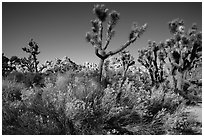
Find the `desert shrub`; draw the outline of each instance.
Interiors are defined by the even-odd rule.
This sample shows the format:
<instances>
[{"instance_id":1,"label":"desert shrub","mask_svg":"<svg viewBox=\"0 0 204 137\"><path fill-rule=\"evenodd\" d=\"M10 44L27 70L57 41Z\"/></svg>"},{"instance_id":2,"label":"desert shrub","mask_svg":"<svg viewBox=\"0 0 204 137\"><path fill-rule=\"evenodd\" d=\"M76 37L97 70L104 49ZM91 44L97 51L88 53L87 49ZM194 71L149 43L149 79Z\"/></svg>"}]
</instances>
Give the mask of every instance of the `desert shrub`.
<instances>
[{"instance_id":1,"label":"desert shrub","mask_svg":"<svg viewBox=\"0 0 204 137\"><path fill-rule=\"evenodd\" d=\"M62 124L60 120L60 111L56 111L55 109L49 109L53 107L50 107L46 106L45 102L42 98L42 96L43 90L38 87L30 88L26 88L23 84L11 82L6 80L3 84L2 116L2 122L3 126L2 133L11 135L12 134L19 135L19 134L23 135L44 134L66 134L62 131L64 126L62 126ZM21 100L15 99L10 99L10 94L14 92L15 91L21 92L20 93Z\"/></svg>"},{"instance_id":2,"label":"desert shrub","mask_svg":"<svg viewBox=\"0 0 204 137\"><path fill-rule=\"evenodd\" d=\"M25 73L24 83L26 86L27 87L31 87L35 85L36 86L38 86L43 87L44 85L44 78L43 74L38 73L34 73L28 72L29 73Z\"/></svg>"},{"instance_id":3,"label":"desert shrub","mask_svg":"<svg viewBox=\"0 0 204 137\"><path fill-rule=\"evenodd\" d=\"M156 115L158 115L158 113L164 109L169 113L173 113L182 102L184 101L182 97L172 91L172 89L169 89L165 87L160 86L162 87L159 88L154 90L152 95L148 98L146 98L143 108L145 108L144 111L143 115L144 121L149 122L153 121Z\"/></svg>"},{"instance_id":4,"label":"desert shrub","mask_svg":"<svg viewBox=\"0 0 204 137\"><path fill-rule=\"evenodd\" d=\"M21 72L13 71L15 72L11 72L6 78L6 80L13 81L21 83L23 83L25 78L25 75Z\"/></svg>"},{"instance_id":5,"label":"desert shrub","mask_svg":"<svg viewBox=\"0 0 204 137\"><path fill-rule=\"evenodd\" d=\"M28 72L24 73L15 71L11 73L5 78L5 79L9 81L12 81L20 83L24 83L26 87L33 87L34 85L37 86L43 87L44 85L44 75L40 73L36 73Z\"/></svg>"},{"instance_id":6,"label":"desert shrub","mask_svg":"<svg viewBox=\"0 0 204 137\"><path fill-rule=\"evenodd\" d=\"M72 121L73 121L75 130L78 134L93 134L93 133L89 131L94 131L94 129L89 127L97 124L84 124L84 121L88 121L86 120L90 116L91 112L94 107L98 96L97 95L99 89L100 91L100 86L98 86L96 81L89 76L90 75L83 72L79 73L72 72L70 71L63 75L58 75L54 84L47 84L42 95L44 100L47 105L58 112L63 111L62 114L58 113L58 115L64 115L63 117ZM92 121L88 120L90 122Z\"/></svg>"},{"instance_id":7,"label":"desert shrub","mask_svg":"<svg viewBox=\"0 0 204 137\"><path fill-rule=\"evenodd\" d=\"M20 102L21 98L21 89L22 91L25 87L22 83L18 83L13 81L5 80L3 80L2 83L2 101L3 103L12 102L16 100L19 100Z\"/></svg>"},{"instance_id":8,"label":"desert shrub","mask_svg":"<svg viewBox=\"0 0 204 137\"><path fill-rule=\"evenodd\" d=\"M201 123L196 120L195 117L196 116L191 115L187 110L186 106L183 104L181 104L172 114L168 113L166 115L163 120L165 121L164 124L164 126L168 134L175 135L179 135L177 134L184 135L190 135L201 134Z\"/></svg>"},{"instance_id":9,"label":"desert shrub","mask_svg":"<svg viewBox=\"0 0 204 137\"><path fill-rule=\"evenodd\" d=\"M131 116L133 113L138 115L132 121L131 118L126 119L126 120L128 124L122 124L119 122L122 119L125 117L122 114L117 117L116 123L117 123L121 124L120 126L122 125L127 127L128 134L147 134L145 135L152 134L167 134L167 132L164 126L165 122L163 119L167 114L173 114L184 100L181 96L177 94L168 86L166 86L167 83L163 84L163 87L162 85L158 88L153 89L152 94L150 94L150 91L146 90L145 86L140 86L137 88L133 85L135 85L134 81L132 81L126 80L122 88L122 93L120 102L119 106L110 108L109 113L113 108L117 108L120 110L121 108L125 108L129 111L126 111L126 116ZM108 90L110 95L109 95L111 99L106 99L110 101L106 101L111 105L108 106L114 106L114 98L115 100L114 94L117 93L118 88L112 89L111 88ZM135 128L130 128L131 126ZM118 134L119 131L116 130ZM113 119L110 120L114 121ZM123 112L125 111L120 111Z\"/></svg>"},{"instance_id":10,"label":"desert shrub","mask_svg":"<svg viewBox=\"0 0 204 137\"><path fill-rule=\"evenodd\" d=\"M83 72L79 73L67 72L67 75L58 75L55 84L47 84L43 91L42 95L44 102L50 110L53 109L57 112L61 110L65 114L64 118L66 118L72 121L74 130L78 134L106 134L110 131L116 131L117 128L117 134L131 133L119 125L115 124L118 120L120 124L128 125L128 121L134 121L134 118L140 116L135 112L131 112L127 107L123 106L116 106L115 100L116 94L112 96L112 92L115 92L115 89L108 87L106 89L98 83L96 78L92 75ZM61 113L57 113L58 115Z\"/></svg>"},{"instance_id":11,"label":"desert shrub","mask_svg":"<svg viewBox=\"0 0 204 137\"><path fill-rule=\"evenodd\" d=\"M21 94L21 90L23 90L25 88L23 84L14 82L14 81L3 80L2 83L2 128L2 133L5 134L14 134L17 132L13 131L14 128L19 126L18 120L18 116L21 112L21 109L18 109L22 107L21 99L22 101Z\"/></svg>"},{"instance_id":12,"label":"desert shrub","mask_svg":"<svg viewBox=\"0 0 204 137\"><path fill-rule=\"evenodd\" d=\"M130 135L134 134L139 135L178 134L185 134L190 133L195 134L201 131L194 125L197 124L193 118L189 115L180 114L180 107L184 100L180 95L174 92L167 82L162 84L157 88L148 88L145 84L145 76L137 74L137 80L127 77L122 87L120 87L122 79L118 76L118 81L113 80L113 81L105 87L97 81L97 74L91 71L92 73L84 71L79 72L69 71L64 74L54 74L51 80L46 80L44 88L36 86L28 88L23 84L17 82L5 81L3 83L3 99L4 103L2 108L3 112L3 134L75 134L85 135L90 134L103 134L122 135L126 134ZM20 93L21 100L16 99L10 99L9 93L10 94L15 91ZM121 91L121 97L120 102L117 102L117 94ZM189 119L187 126L182 122L185 118ZM178 125L180 120L180 125L185 125L182 130ZM138 80L140 79L144 79L143 81Z\"/></svg>"},{"instance_id":13,"label":"desert shrub","mask_svg":"<svg viewBox=\"0 0 204 137\"><path fill-rule=\"evenodd\" d=\"M146 101L147 103L143 105L144 110L139 110L143 112L142 119L143 117L143 126L150 132L140 132L143 134L147 134L145 133L152 134L157 134L155 135L162 134L172 134L176 135L181 134L200 134L200 127L199 129L200 124L191 114L186 111L188 109L184 102L186 102L183 97L182 97L178 94L177 94L171 89L157 89L148 101Z\"/></svg>"},{"instance_id":14,"label":"desert shrub","mask_svg":"<svg viewBox=\"0 0 204 137\"><path fill-rule=\"evenodd\" d=\"M140 110L139 105L142 102L139 102L144 96L137 91L137 88L134 87L134 82L130 81L127 79L124 83L122 87L122 89L120 89L120 83L121 81L116 82L116 84L108 87L105 90L105 95L103 96L102 103L102 107L103 109L106 113L104 120L104 129L106 129L107 134L116 134L120 135L127 134L134 134L134 132L130 131L124 127L134 124L138 124L142 122L142 116L138 110ZM120 102L117 102L117 94L122 91L121 99ZM137 109L135 108L138 107Z\"/></svg>"},{"instance_id":15,"label":"desert shrub","mask_svg":"<svg viewBox=\"0 0 204 137\"><path fill-rule=\"evenodd\" d=\"M105 68L108 75L103 75L102 81L98 81L99 74L98 71L90 69L84 69L76 71L71 70L61 73L52 73L46 76L39 73L26 73L12 72L3 82L2 87L3 103L2 112L3 134L32 134L37 135L41 134L45 135L54 134L63 134L96 135L100 134L123 135L152 135L175 134L201 134L200 127L201 123L197 122L194 117L184 111L186 101L173 89L168 80L165 80L164 82L152 87L150 78L148 73L139 69L134 71L129 69L126 74L126 78L123 77L123 71ZM201 88L195 84L188 87L189 95L194 94L197 89ZM118 101L118 94L120 94L120 98ZM195 95L194 98L189 100L196 100Z\"/></svg>"}]
</instances>

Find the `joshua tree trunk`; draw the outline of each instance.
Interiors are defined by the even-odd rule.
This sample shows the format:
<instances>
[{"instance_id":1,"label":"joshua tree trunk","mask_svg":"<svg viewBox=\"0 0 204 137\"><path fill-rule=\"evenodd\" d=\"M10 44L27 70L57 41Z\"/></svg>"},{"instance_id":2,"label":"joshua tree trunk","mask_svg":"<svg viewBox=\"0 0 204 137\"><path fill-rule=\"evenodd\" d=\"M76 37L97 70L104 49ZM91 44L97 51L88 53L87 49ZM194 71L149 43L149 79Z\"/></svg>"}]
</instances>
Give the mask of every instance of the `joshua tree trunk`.
<instances>
[{"instance_id":1,"label":"joshua tree trunk","mask_svg":"<svg viewBox=\"0 0 204 137\"><path fill-rule=\"evenodd\" d=\"M186 72L188 71L181 71L183 72L178 72L177 79L177 89L183 93L186 94L187 94L187 91L184 91L183 88L186 75ZM184 93L184 92L185 92L186 93Z\"/></svg>"},{"instance_id":2,"label":"joshua tree trunk","mask_svg":"<svg viewBox=\"0 0 204 137\"><path fill-rule=\"evenodd\" d=\"M103 73L102 75L103 71L103 66L105 59L101 59L99 65L99 82L103 81L102 80L102 77Z\"/></svg>"},{"instance_id":3,"label":"joshua tree trunk","mask_svg":"<svg viewBox=\"0 0 204 137\"><path fill-rule=\"evenodd\" d=\"M175 90L177 86L177 82L175 76L172 76L172 78L173 82L172 83Z\"/></svg>"},{"instance_id":4,"label":"joshua tree trunk","mask_svg":"<svg viewBox=\"0 0 204 137\"><path fill-rule=\"evenodd\" d=\"M120 87L122 87L126 79L126 76L129 66L126 66L124 69L122 77L123 78L121 83Z\"/></svg>"},{"instance_id":5,"label":"joshua tree trunk","mask_svg":"<svg viewBox=\"0 0 204 137\"><path fill-rule=\"evenodd\" d=\"M33 55L34 60L34 64L35 72L37 73L38 72L37 67L37 60L35 55Z\"/></svg>"},{"instance_id":6,"label":"joshua tree trunk","mask_svg":"<svg viewBox=\"0 0 204 137\"><path fill-rule=\"evenodd\" d=\"M154 86L155 84L155 80L152 69L151 68L149 69L150 77L152 82L151 85Z\"/></svg>"},{"instance_id":7,"label":"joshua tree trunk","mask_svg":"<svg viewBox=\"0 0 204 137\"><path fill-rule=\"evenodd\" d=\"M122 91L122 87L125 82L126 78L126 76L129 66L125 66L124 69L122 76L122 78L123 78L120 86L120 90L116 97L116 102L118 105L121 99Z\"/></svg>"}]
</instances>

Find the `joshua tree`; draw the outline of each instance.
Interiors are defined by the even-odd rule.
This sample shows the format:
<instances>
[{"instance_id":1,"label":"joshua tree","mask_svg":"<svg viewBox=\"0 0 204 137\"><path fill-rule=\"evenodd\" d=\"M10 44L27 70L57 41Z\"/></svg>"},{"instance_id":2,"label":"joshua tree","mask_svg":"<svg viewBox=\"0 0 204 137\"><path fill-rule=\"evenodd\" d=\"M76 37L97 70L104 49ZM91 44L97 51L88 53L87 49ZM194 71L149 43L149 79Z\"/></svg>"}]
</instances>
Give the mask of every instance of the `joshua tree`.
<instances>
[{"instance_id":1,"label":"joshua tree","mask_svg":"<svg viewBox=\"0 0 204 137\"><path fill-rule=\"evenodd\" d=\"M130 51L122 51L120 54L120 59L122 63L123 70L123 74L122 75L123 79L121 85L122 88L122 84L123 85L126 78L127 72L130 66L134 65L135 63L133 56L130 56L132 55L128 52Z\"/></svg>"},{"instance_id":2,"label":"joshua tree","mask_svg":"<svg viewBox=\"0 0 204 137\"><path fill-rule=\"evenodd\" d=\"M175 84L175 88L181 93L185 90L186 93L187 91L184 85L190 82L186 77L187 73L191 70L202 57L202 32L198 30L197 25L193 24L191 28L186 32L185 33L184 21L179 19L172 20L174 21L169 22L169 28L172 35L173 33L173 38L167 40L166 43L166 47L170 64L171 64L171 72L173 76L176 76Z\"/></svg>"},{"instance_id":3,"label":"joshua tree","mask_svg":"<svg viewBox=\"0 0 204 137\"><path fill-rule=\"evenodd\" d=\"M164 43L155 44L157 43L155 42L149 41L148 44L149 44L148 48L141 50L137 51L139 52L138 62L140 62L149 72L150 77L152 82L151 85L154 86L164 81L165 80L164 75L164 66L166 55L166 51L164 47Z\"/></svg>"},{"instance_id":4,"label":"joshua tree","mask_svg":"<svg viewBox=\"0 0 204 137\"><path fill-rule=\"evenodd\" d=\"M152 81L152 85L153 87L156 83L160 83L165 80L164 73L164 65L169 63L170 67L170 75L172 75L174 86L175 91L177 91L181 94L186 95L187 93L183 94L183 91L187 92L187 85L190 85L191 81L186 78L187 73L201 60L202 56L202 33L198 31L197 25L193 24L189 31L185 32L184 24L183 20L176 19L170 22L169 21L169 25L170 33L174 35L171 39L167 39L165 43L156 44L155 42L149 42L149 46L147 49L141 50L139 51L139 55L138 62L139 62L148 69Z\"/></svg>"},{"instance_id":5,"label":"joshua tree","mask_svg":"<svg viewBox=\"0 0 204 137\"><path fill-rule=\"evenodd\" d=\"M29 58L23 57L25 58L21 58L21 68L24 70L22 71L34 72L34 64L33 64L31 56L27 57Z\"/></svg>"},{"instance_id":6,"label":"joshua tree","mask_svg":"<svg viewBox=\"0 0 204 137\"><path fill-rule=\"evenodd\" d=\"M9 58L4 55L4 53L2 53L2 76L6 76L9 72L10 74L10 67L8 63L9 62Z\"/></svg>"},{"instance_id":7,"label":"joshua tree","mask_svg":"<svg viewBox=\"0 0 204 137\"><path fill-rule=\"evenodd\" d=\"M9 61L10 61L10 66L15 70L16 70L16 66L21 64L21 59L16 56L12 56Z\"/></svg>"},{"instance_id":8,"label":"joshua tree","mask_svg":"<svg viewBox=\"0 0 204 137\"><path fill-rule=\"evenodd\" d=\"M14 70L16 70L16 65L19 65L20 63L20 58L19 58L16 56L12 56L10 59L5 56L3 52L2 54L2 76L6 76L11 72Z\"/></svg>"},{"instance_id":9,"label":"joshua tree","mask_svg":"<svg viewBox=\"0 0 204 137\"><path fill-rule=\"evenodd\" d=\"M93 11L97 18L96 19L91 21L92 27L92 32L87 32L86 35L86 39L95 49L95 54L100 58L99 69L99 79L101 82L103 67L104 61L109 57L114 55L122 51L127 48L130 44L134 43L143 33L146 29L147 28L147 24L145 24L141 27L138 27L135 23L133 26L129 36L129 40L119 48L113 51L111 51L107 52L107 48L109 45L110 41L113 37L115 33L114 27L115 27L118 22L119 18L119 13L115 11L111 11L109 14L109 10L103 5L95 5ZM107 29L106 36L105 40L103 40L103 36L104 24L107 18L109 18L109 20L107 24ZM105 41L104 45L103 42L103 41Z\"/></svg>"},{"instance_id":10,"label":"joshua tree","mask_svg":"<svg viewBox=\"0 0 204 137\"><path fill-rule=\"evenodd\" d=\"M37 67L39 63L39 61L37 61L37 55L40 53L38 44L32 39L31 40L28 44L29 48L24 47L24 48L21 49L30 55L29 56L29 57L27 61L26 62L28 63L32 63L28 65L30 66L33 66L36 73L38 72L38 68ZM25 58L24 61L25 62Z\"/></svg>"},{"instance_id":11,"label":"joshua tree","mask_svg":"<svg viewBox=\"0 0 204 137\"><path fill-rule=\"evenodd\" d=\"M133 56L130 56L132 55L128 52L130 51L122 51L120 54L120 60L122 64L123 69L122 80L121 85L120 83L120 88L122 87L126 79L127 72L130 66L134 65L135 63ZM121 88L120 91L117 95L116 98L116 102L119 103L121 98L122 92Z\"/></svg>"}]
</instances>

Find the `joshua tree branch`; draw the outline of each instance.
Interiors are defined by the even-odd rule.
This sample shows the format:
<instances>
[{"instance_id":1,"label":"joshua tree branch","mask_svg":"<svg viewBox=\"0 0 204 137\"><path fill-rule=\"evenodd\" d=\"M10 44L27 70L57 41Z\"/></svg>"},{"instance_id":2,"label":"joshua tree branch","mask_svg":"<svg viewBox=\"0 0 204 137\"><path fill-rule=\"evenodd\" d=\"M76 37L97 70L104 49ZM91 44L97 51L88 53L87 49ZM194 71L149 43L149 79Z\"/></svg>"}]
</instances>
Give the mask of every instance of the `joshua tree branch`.
<instances>
[{"instance_id":1,"label":"joshua tree branch","mask_svg":"<svg viewBox=\"0 0 204 137\"><path fill-rule=\"evenodd\" d=\"M116 54L122 51L126 48L132 43L135 41L137 41L135 40L139 37L137 36L128 41L122 46L114 51L111 51L106 54L109 56L111 56Z\"/></svg>"},{"instance_id":2,"label":"joshua tree branch","mask_svg":"<svg viewBox=\"0 0 204 137\"><path fill-rule=\"evenodd\" d=\"M102 46L103 32L103 25L101 21L100 21L99 34L99 44L100 42L99 46L102 50Z\"/></svg>"},{"instance_id":3,"label":"joshua tree branch","mask_svg":"<svg viewBox=\"0 0 204 137\"><path fill-rule=\"evenodd\" d=\"M107 38L105 45L104 50L106 50L110 42L110 38Z\"/></svg>"},{"instance_id":4,"label":"joshua tree branch","mask_svg":"<svg viewBox=\"0 0 204 137\"><path fill-rule=\"evenodd\" d=\"M96 46L95 49L95 54L101 59L105 58L100 54L99 55L99 50Z\"/></svg>"},{"instance_id":5,"label":"joshua tree branch","mask_svg":"<svg viewBox=\"0 0 204 137\"><path fill-rule=\"evenodd\" d=\"M155 79L159 78L158 77L158 72L157 59L157 49L153 49L155 50L153 52L155 57L153 61L156 71L155 69Z\"/></svg>"}]
</instances>

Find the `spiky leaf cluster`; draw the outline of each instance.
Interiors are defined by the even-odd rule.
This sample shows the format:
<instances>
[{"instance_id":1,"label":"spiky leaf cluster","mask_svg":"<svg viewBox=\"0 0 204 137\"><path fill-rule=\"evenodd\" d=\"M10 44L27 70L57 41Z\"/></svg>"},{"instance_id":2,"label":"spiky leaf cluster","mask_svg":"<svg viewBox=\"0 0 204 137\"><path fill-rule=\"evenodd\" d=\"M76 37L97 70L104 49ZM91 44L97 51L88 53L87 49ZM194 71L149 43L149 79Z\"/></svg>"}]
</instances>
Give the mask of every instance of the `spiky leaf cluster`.
<instances>
[{"instance_id":1,"label":"spiky leaf cluster","mask_svg":"<svg viewBox=\"0 0 204 137\"><path fill-rule=\"evenodd\" d=\"M175 19L170 22L169 23L169 28L171 33L174 34L178 33L179 32L184 32L184 21L179 19Z\"/></svg>"},{"instance_id":2,"label":"spiky leaf cluster","mask_svg":"<svg viewBox=\"0 0 204 137\"><path fill-rule=\"evenodd\" d=\"M136 38L134 37L139 37L144 33L147 28L147 24L146 23L142 26L140 27L136 24L138 23L133 23L133 24L130 35L129 36L129 40Z\"/></svg>"},{"instance_id":3,"label":"spiky leaf cluster","mask_svg":"<svg viewBox=\"0 0 204 137\"><path fill-rule=\"evenodd\" d=\"M108 9L104 7L106 6L102 4L103 5L97 5L99 4L95 5L93 9L93 13L100 19L100 21L104 22L106 19L108 15Z\"/></svg>"},{"instance_id":4,"label":"spiky leaf cluster","mask_svg":"<svg viewBox=\"0 0 204 137\"><path fill-rule=\"evenodd\" d=\"M111 39L115 34L115 32L114 27L115 27L117 23L120 18L119 16L121 15L117 12L115 11L113 11L110 13L109 14L110 19L107 25L107 41Z\"/></svg>"},{"instance_id":5,"label":"spiky leaf cluster","mask_svg":"<svg viewBox=\"0 0 204 137\"><path fill-rule=\"evenodd\" d=\"M22 47L22 50L33 55L38 55L40 53L38 44L32 39L31 40L28 44L29 48L24 47L23 49Z\"/></svg>"}]
</instances>

